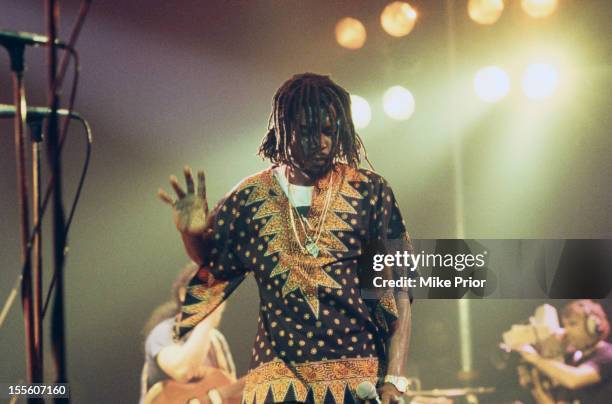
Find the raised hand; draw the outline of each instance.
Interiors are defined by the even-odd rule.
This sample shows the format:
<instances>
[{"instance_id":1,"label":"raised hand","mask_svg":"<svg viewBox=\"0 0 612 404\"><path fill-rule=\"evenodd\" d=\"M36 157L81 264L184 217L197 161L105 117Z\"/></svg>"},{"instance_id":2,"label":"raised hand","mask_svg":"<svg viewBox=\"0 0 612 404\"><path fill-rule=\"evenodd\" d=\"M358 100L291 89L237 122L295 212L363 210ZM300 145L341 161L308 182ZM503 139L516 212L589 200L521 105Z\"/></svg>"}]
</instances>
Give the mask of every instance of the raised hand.
<instances>
[{"instance_id":1,"label":"raised hand","mask_svg":"<svg viewBox=\"0 0 612 404\"><path fill-rule=\"evenodd\" d=\"M158 191L158 195L162 201L172 206L174 223L179 231L194 236L200 235L205 231L206 218L208 214L208 205L206 197L205 175L203 171L198 171L197 193L195 187L192 172L189 166L184 166L184 175L187 189L187 193L181 187L176 176L170 175L170 183L178 198L174 199L161 188Z\"/></svg>"}]
</instances>

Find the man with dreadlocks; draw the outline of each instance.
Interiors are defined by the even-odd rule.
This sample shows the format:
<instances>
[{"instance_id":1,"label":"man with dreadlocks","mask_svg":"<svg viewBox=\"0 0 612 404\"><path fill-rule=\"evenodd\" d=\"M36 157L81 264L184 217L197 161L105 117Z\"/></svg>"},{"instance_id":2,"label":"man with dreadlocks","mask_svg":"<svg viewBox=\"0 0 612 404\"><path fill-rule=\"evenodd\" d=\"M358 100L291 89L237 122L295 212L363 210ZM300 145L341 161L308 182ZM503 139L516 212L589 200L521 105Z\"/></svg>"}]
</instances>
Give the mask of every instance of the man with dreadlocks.
<instances>
[{"instance_id":1,"label":"man with dreadlocks","mask_svg":"<svg viewBox=\"0 0 612 404\"><path fill-rule=\"evenodd\" d=\"M412 248L392 189L380 175L359 167L362 143L355 131L351 115L349 93L326 76L307 73L294 76L282 85L275 95L268 130L258 153L272 162L272 167L243 180L218 203L212 212L208 212L203 172L199 172L197 190L189 167L185 167L186 192L175 177L169 178L178 200L160 190L159 197L173 207L174 219L189 256L201 266L188 289L188 294L175 330L179 339L201 321L239 285L248 273L253 273L259 289L260 309L257 334L243 398L244 403L286 402L351 404L357 400L356 389L362 383L378 384L382 403L396 402L406 389L406 380L403 375L411 327L410 300L405 290L398 293L380 289L368 294L363 288L372 270L371 254L392 253ZM392 276L393 270L387 269L384 274Z\"/></svg>"}]
</instances>

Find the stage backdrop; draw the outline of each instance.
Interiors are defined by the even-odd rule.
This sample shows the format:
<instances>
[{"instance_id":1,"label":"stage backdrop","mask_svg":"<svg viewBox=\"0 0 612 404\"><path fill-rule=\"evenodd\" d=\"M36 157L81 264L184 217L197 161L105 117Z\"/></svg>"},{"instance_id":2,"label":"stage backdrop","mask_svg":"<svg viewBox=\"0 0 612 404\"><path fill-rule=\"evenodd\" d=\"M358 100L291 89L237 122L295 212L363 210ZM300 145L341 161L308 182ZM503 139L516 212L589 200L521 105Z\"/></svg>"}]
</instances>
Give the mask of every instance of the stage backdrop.
<instances>
[{"instance_id":1,"label":"stage backdrop","mask_svg":"<svg viewBox=\"0 0 612 404\"><path fill-rule=\"evenodd\" d=\"M454 68L449 68L445 1L412 1L420 15L415 31L402 40L389 37L377 24L384 2L273 1L219 2L134 1L94 2L77 45L81 55L82 71L76 109L92 123L95 141L90 172L69 238L70 248L65 274L68 372L75 402L136 402L142 361L142 327L152 309L167 298L174 275L187 261L167 207L156 198L157 187L168 187L167 175L180 172L184 163L206 170L210 202L214 203L242 178L267 166L254 155L266 128L273 92L293 73L308 71L330 74L345 88L370 100L373 118L370 126L360 131L374 166L392 184L411 234L419 238L451 238L457 236L452 141L451 133L462 138L465 238L576 238L609 236L612 229L610 175L612 145L610 109L611 6L607 0L565 1L549 21L531 21L512 7L494 27L475 26L457 1ZM531 39L568 47L577 84L547 106L511 101L491 106L480 103L471 90L473 73L481 66L500 60L524 62L519 55ZM18 216L12 124L9 119L0 121L0 300L4 302L19 272ZM247 369L257 318L257 292L251 279L231 298L223 326L241 373ZM25 377L23 324L18 301L0 331L0 382L16 382ZM44 33L43 2L31 0L0 0L0 28ZM381 98L386 88L398 83L412 90L416 100L416 112L409 121L395 122L384 116ZM482 308L474 308L482 338L490 338L534 307L485 302L492 323L480 319ZM84 156L84 138L74 124L63 154L65 202L71 201ZM415 327L447 330L435 322L441 319L453 329L456 318L456 303L420 301L415 307ZM361 19L369 30L365 47L357 52L337 46L332 33L337 20L348 15ZM44 50L27 49L27 101L38 106L46 103ZM7 54L0 49L0 103L12 102ZM76 0L62 1L62 35L66 37L79 5ZM415 358L426 356L425 342L431 334L416 331L412 349ZM51 235L44 231L46 281L52 269L50 255ZM452 79L462 95L451 111L449 100ZM53 373L49 355L45 356L49 381ZM486 358L475 363L484 369Z\"/></svg>"}]
</instances>

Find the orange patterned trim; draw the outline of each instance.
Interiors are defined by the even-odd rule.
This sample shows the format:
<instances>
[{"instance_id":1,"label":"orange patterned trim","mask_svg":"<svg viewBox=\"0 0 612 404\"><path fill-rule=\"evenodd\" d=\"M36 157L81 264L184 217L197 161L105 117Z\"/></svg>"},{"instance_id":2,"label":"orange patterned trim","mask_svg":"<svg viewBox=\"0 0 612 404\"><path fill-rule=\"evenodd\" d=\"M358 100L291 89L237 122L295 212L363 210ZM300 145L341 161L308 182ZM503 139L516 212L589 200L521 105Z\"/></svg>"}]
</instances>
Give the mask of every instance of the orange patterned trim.
<instances>
[{"instance_id":1,"label":"orange patterned trim","mask_svg":"<svg viewBox=\"0 0 612 404\"><path fill-rule=\"evenodd\" d=\"M199 302L189 305L182 306L182 311L183 315L179 324L177 325L180 327L194 327L214 310L224 299L224 293L229 281L216 281L211 287L203 284L193 286L188 288L188 293L197 299ZM185 314L191 315L185 319Z\"/></svg>"},{"instance_id":2,"label":"orange patterned trim","mask_svg":"<svg viewBox=\"0 0 612 404\"><path fill-rule=\"evenodd\" d=\"M295 235L291 231L290 205L288 200L274 176L272 169L268 169L246 179L237 187L237 191L249 192L245 206L250 206L258 202L262 202L254 212L253 219L265 219L265 223L259 231L259 237L269 239L264 256L281 253L277 263L270 273L271 278L285 273L286 279L282 289L283 297L298 290L304 296L315 318L319 317L319 299L318 288L323 287L337 289L342 287L322 268L335 261L332 251L347 252L349 248L333 233L353 230L353 226L341 218L344 213L357 214L356 210L351 203L351 199L362 199L364 198L348 181L368 181L367 177L355 169L343 164L338 164L333 170L335 180L333 184L334 190L331 201L329 214L325 216L321 235L317 244L321 251L320 255L315 257L303 252L295 239ZM318 228L330 184L332 170L318 181L316 185L319 189L314 195L309 215L312 226Z\"/></svg>"},{"instance_id":3,"label":"orange patterned trim","mask_svg":"<svg viewBox=\"0 0 612 404\"><path fill-rule=\"evenodd\" d=\"M378 358L354 358L350 359L332 360L300 364L294 365L301 378L296 377L292 370L282 361L277 360L263 364L248 373L243 398L243 404L263 404L271 390L274 402L282 402L292 386L297 401L305 401L310 390L312 390L315 404L323 403L328 390L331 392L337 404L344 404L345 390L348 388L352 395L359 384L367 380L376 385L378 370ZM303 381L307 383L306 387Z\"/></svg>"},{"instance_id":4,"label":"orange patterned trim","mask_svg":"<svg viewBox=\"0 0 612 404\"><path fill-rule=\"evenodd\" d=\"M399 314L395 298L392 290L387 290L381 298L379 302L380 306L386 311L393 316L397 318L399 317Z\"/></svg>"}]
</instances>

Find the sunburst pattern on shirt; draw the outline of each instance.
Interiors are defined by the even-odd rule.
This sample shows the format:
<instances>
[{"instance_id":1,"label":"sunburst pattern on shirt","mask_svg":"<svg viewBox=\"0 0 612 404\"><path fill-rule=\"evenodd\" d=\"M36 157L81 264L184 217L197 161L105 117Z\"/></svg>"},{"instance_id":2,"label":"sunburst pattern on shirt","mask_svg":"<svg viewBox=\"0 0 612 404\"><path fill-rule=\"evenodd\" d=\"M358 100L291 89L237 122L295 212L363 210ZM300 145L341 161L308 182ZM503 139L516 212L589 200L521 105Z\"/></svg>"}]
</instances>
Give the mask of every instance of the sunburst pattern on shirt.
<instances>
[{"instance_id":1,"label":"sunburst pattern on shirt","mask_svg":"<svg viewBox=\"0 0 612 404\"><path fill-rule=\"evenodd\" d=\"M315 317L319 317L319 287L338 289L342 287L323 269L329 264L335 261L334 252L346 252L349 248L333 233L338 232L351 232L354 226L342 219L341 214L349 214L353 215L357 214L349 199L363 199L363 195L350 185L351 181L366 181L370 180L356 170L344 165L338 165L334 170L334 177L331 202L317 244L320 249L318 258L303 252L295 237L290 220L288 199L274 177L271 169L246 179L240 186L240 190L250 188L245 207L262 201L253 216L254 220L261 221L262 225L259 231L259 237L268 239L265 256L277 254L278 259L277 264L270 273L271 278L287 273L282 290L283 298L294 291L300 291ZM317 229L322 216L330 180L331 170L329 174L317 182L318 189L313 193L313 199L308 218L313 228ZM295 227L302 245L304 245L304 232L296 217Z\"/></svg>"}]
</instances>

